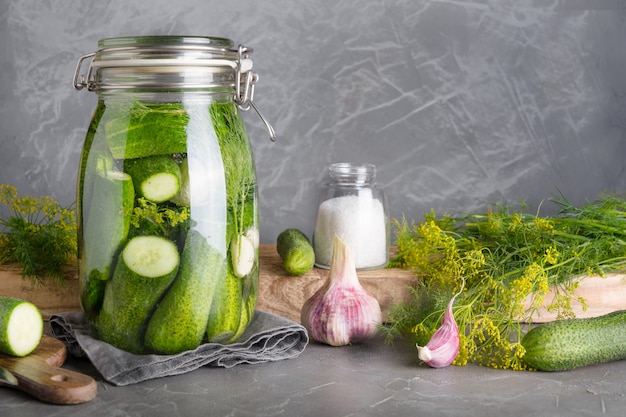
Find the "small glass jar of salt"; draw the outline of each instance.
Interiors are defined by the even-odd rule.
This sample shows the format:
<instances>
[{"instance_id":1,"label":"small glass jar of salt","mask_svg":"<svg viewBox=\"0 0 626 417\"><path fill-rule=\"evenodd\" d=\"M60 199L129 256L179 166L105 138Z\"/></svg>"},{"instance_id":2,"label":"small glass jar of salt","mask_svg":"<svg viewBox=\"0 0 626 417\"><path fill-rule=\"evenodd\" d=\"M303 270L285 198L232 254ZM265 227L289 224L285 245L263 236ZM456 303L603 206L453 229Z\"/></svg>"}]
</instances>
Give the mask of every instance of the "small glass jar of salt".
<instances>
[{"instance_id":1,"label":"small glass jar of salt","mask_svg":"<svg viewBox=\"0 0 626 417\"><path fill-rule=\"evenodd\" d=\"M316 266L326 269L330 268L332 256L334 235L337 235L354 253L356 270L363 270L383 268L389 261L389 227L387 201L386 193L375 184L376 168L373 164L335 163L330 165L328 173L331 180L323 186L313 238Z\"/></svg>"}]
</instances>

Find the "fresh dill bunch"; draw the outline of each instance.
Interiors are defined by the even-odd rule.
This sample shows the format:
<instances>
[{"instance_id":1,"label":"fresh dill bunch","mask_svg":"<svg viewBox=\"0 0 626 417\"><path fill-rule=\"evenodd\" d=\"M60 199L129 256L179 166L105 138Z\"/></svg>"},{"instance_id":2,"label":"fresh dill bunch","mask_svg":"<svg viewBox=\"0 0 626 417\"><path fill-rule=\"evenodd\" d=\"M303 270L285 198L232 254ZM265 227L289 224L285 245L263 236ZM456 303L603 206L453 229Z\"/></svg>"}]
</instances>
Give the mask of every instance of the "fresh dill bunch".
<instances>
[{"instance_id":1,"label":"fresh dill bunch","mask_svg":"<svg viewBox=\"0 0 626 417\"><path fill-rule=\"evenodd\" d=\"M77 225L75 217L75 211L71 208L64 208L55 200L49 196L35 197L29 196L19 197L16 187L5 184L0 184L0 202L9 208L12 214L4 219L0 219L0 264L11 262L18 262L22 270L22 277L31 279L31 285L42 285L45 277L53 278L59 285L64 285L63 271L65 266L75 259L77 252Z\"/></svg>"},{"instance_id":2,"label":"fresh dill bunch","mask_svg":"<svg viewBox=\"0 0 626 417\"><path fill-rule=\"evenodd\" d=\"M548 290L553 289L556 295L547 305L548 310L556 312L558 318L573 317L572 299L584 303L574 292L583 277L623 271L626 265L626 201L612 194L577 209L562 197L553 200L560 208L557 217L543 217L500 205L484 213L455 218L448 215L438 217L431 211L421 223L395 220L397 254L389 266L412 269L420 279L416 288L411 289L408 300L390 308L389 325L384 328L389 342L398 337L407 337L422 344L439 326L445 309L445 302L466 282L463 292L457 297L454 309L455 319L462 330L460 351L455 364L473 363L496 368L527 369L523 361L523 348L520 343L523 334L522 323L531 323Z\"/></svg>"}]
</instances>

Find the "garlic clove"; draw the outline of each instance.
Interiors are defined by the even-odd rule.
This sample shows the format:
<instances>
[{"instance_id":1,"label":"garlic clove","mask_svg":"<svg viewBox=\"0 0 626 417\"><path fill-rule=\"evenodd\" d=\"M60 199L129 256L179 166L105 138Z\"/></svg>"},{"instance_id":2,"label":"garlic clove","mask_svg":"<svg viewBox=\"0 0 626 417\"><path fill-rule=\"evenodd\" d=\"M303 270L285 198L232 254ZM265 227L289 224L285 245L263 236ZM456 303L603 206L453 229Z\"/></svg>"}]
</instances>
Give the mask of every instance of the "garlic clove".
<instances>
[{"instance_id":1,"label":"garlic clove","mask_svg":"<svg viewBox=\"0 0 626 417\"><path fill-rule=\"evenodd\" d=\"M257 250L256 249L253 241L246 235L237 235L232 238L232 242L230 247L231 251L232 266L236 276L242 278L249 274L253 268L255 263Z\"/></svg>"},{"instance_id":2,"label":"garlic clove","mask_svg":"<svg viewBox=\"0 0 626 417\"><path fill-rule=\"evenodd\" d=\"M458 354L460 345L459 331L458 326L454 318L452 307L456 294L450 301L445 312L442 320L442 324L433 335L427 344L423 347L416 344L419 359L428 365L434 368L440 368L449 366L456 358Z\"/></svg>"},{"instance_id":3,"label":"garlic clove","mask_svg":"<svg viewBox=\"0 0 626 417\"><path fill-rule=\"evenodd\" d=\"M369 338L377 334L379 325L382 321L382 313L378 301L361 286L356 271L353 251L339 238L335 235L332 260L328 281L304 303L301 313L301 321L313 340L333 346L342 346Z\"/></svg>"}]
</instances>

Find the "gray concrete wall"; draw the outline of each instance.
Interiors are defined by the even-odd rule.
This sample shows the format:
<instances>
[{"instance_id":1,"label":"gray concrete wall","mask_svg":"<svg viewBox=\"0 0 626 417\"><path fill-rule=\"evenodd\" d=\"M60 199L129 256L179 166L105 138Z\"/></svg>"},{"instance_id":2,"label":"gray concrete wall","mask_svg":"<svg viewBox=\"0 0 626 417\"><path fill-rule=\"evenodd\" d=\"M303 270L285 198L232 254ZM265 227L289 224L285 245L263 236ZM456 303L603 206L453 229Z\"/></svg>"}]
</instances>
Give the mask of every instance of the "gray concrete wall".
<instances>
[{"instance_id":1,"label":"gray concrete wall","mask_svg":"<svg viewBox=\"0 0 626 417\"><path fill-rule=\"evenodd\" d=\"M298 227L311 234L315 217L318 194L328 164L335 162L371 162L378 166L380 183L388 193L392 216L419 219L432 208L440 212L479 211L489 202L525 200L532 206L560 191L576 204L595 198L603 191L624 191L626 184L626 3L622 0L451 1L435 0L228 0L146 0L78 1L3 0L0 6L0 183L16 184L21 194L49 194L69 205L75 200L76 171L85 131L96 101L95 93L73 91L71 80L78 57L97 48L99 38L126 35L182 34L224 36L254 48L253 60L260 77L255 102L279 133L279 141L270 144L258 119L251 113L246 115L257 165L261 196L261 241L271 244L285 227Z\"/></svg>"}]
</instances>

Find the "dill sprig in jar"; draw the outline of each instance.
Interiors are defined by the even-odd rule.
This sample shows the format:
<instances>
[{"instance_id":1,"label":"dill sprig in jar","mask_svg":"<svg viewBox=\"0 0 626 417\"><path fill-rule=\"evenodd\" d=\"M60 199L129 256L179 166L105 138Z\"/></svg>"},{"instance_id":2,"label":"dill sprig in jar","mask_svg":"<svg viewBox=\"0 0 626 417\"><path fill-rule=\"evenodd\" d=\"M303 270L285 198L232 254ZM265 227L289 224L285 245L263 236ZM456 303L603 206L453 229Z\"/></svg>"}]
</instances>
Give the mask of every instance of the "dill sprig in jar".
<instances>
[{"instance_id":1,"label":"dill sprig in jar","mask_svg":"<svg viewBox=\"0 0 626 417\"><path fill-rule=\"evenodd\" d=\"M336 234L349 247L354 251L356 270L376 269L385 267L389 258L389 227L387 198L384 190L376 186L376 166L371 164L335 163L328 168L329 181L323 186L313 238L313 243L316 259L316 266L326 269L330 267L333 249L333 242Z\"/></svg>"}]
</instances>

